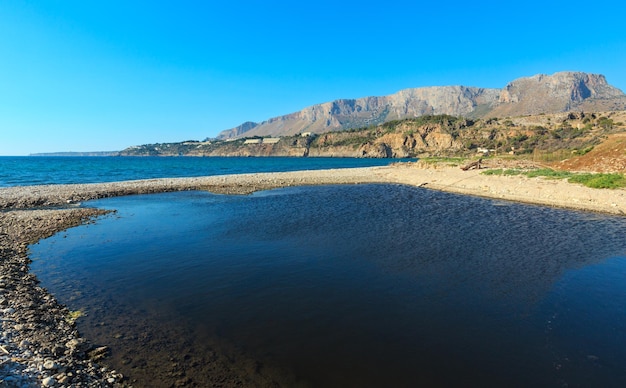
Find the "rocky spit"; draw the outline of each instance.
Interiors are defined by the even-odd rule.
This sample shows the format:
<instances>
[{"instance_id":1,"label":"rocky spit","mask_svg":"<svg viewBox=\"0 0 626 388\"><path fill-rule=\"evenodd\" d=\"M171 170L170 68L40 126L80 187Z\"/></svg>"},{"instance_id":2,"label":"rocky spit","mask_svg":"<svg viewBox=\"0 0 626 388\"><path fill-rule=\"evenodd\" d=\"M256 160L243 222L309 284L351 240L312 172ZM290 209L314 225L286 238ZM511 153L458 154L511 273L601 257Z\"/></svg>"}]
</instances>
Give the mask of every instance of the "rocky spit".
<instances>
[{"instance_id":1,"label":"rocky spit","mask_svg":"<svg viewBox=\"0 0 626 388\"><path fill-rule=\"evenodd\" d=\"M90 221L106 212L104 210L79 206L81 202L93 199L126 195L191 190L203 190L227 194L245 194L260 190L291 186L331 184L386 183L407 184L437 190L545 205L610 213L621 215L626 214L626 190L595 190L561 181L547 181L539 178L486 176L477 171L462 171L458 168L427 168L414 164L398 166L237 175L191 178L156 179L108 183L11 187L0 189L0 387L123 387L131 385L124 375L106 366L107 344L93 344L80 336L74 323L76 316L39 285L37 279L30 271L29 245L65 229Z\"/></svg>"},{"instance_id":2,"label":"rocky spit","mask_svg":"<svg viewBox=\"0 0 626 388\"><path fill-rule=\"evenodd\" d=\"M66 228L78 225L103 212L97 209L75 209L13 210L0 213L0 319L1 323L0 338L0 387L92 387L123 386L123 376L99 363L107 354L107 348L95 346L81 338L74 325L74 318L69 310L57 302L46 290L39 286L36 278L29 271L28 245Z\"/></svg>"}]
</instances>

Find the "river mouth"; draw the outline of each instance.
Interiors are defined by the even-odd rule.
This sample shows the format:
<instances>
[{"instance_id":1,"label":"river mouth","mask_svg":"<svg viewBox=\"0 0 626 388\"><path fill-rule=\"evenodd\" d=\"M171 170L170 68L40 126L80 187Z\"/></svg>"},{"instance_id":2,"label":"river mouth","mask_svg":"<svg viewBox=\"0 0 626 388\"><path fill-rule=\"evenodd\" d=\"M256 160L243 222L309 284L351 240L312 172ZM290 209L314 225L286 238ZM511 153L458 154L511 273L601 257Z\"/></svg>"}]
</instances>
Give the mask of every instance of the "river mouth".
<instances>
[{"instance_id":1,"label":"river mouth","mask_svg":"<svg viewBox=\"0 0 626 388\"><path fill-rule=\"evenodd\" d=\"M80 331L93 342L111 346L111 366L126 374L136 386L335 386L539 386L584 385L621 386L626 382L626 323L618 318L626 303L626 232L626 219L474 198L397 185L362 185L286 188L239 197L193 192L142 195L91 201L87 205L118 210L115 214L53 236L31 247L32 268L44 286L71 309L85 311L78 322Z\"/></svg>"}]
</instances>

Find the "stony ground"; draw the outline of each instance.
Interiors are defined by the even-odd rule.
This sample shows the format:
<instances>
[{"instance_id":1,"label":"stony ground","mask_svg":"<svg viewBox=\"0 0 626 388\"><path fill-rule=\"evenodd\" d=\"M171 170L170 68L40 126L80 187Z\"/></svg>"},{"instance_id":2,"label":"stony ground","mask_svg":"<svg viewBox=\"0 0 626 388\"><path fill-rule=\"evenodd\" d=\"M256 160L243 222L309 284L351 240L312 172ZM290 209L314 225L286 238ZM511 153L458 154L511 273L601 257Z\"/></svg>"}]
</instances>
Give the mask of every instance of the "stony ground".
<instances>
[{"instance_id":1,"label":"stony ground","mask_svg":"<svg viewBox=\"0 0 626 388\"><path fill-rule=\"evenodd\" d=\"M626 190L597 190L559 180L549 180L519 176L484 176L478 170L462 171L459 167L410 163L395 166L366 168L238 175L197 178L160 179L98 184L16 187L0 189L0 387L35 387L44 386L93 387L124 386L129 384L123 375L106 367L107 347L98 347L81 338L74 325L71 312L37 284L37 280L29 271L28 245L64 229L89 221L92 217L102 214L102 210L78 207L79 202L91 199L134 194L188 190L207 190L218 193L244 194L259 190L298 185L379 183L404 184L444 191L515 201L622 215L626 215ZM492 167L503 167L494 161Z\"/></svg>"},{"instance_id":2,"label":"stony ground","mask_svg":"<svg viewBox=\"0 0 626 388\"><path fill-rule=\"evenodd\" d=\"M108 353L106 347L95 347L80 337L75 327L69 310L60 304L44 289L38 286L38 281L29 271L30 260L27 255L27 245L49 236L62 229L77 225L102 212L96 209L75 209L58 210L23 210L0 213L0 318L1 322L0 339L0 386L15 387L50 387L59 386L92 387L121 386L123 379L122 375L97 363Z\"/></svg>"}]
</instances>

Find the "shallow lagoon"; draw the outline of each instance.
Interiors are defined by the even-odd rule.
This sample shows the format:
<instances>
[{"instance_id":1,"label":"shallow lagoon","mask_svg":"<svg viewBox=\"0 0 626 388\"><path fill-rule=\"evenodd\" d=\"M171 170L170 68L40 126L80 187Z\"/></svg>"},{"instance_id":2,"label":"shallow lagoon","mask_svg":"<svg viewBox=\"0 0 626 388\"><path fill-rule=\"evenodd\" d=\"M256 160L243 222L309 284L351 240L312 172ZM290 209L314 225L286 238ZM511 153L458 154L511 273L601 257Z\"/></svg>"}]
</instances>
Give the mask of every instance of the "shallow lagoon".
<instances>
[{"instance_id":1,"label":"shallow lagoon","mask_svg":"<svg viewBox=\"0 0 626 388\"><path fill-rule=\"evenodd\" d=\"M47 239L32 247L33 269L44 285L70 308L87 313L78 323L82 332L97 343L111 345L113 366L138 380L138 386L169 386L174 382L207 386L221 382L266 385L276 382L289 386L540 386L625 386L626 374L626 218L514 204L393 185L364 185L290 188L257 193L249 196L228 196L194 192L133 196L89 202L94 206L116 209L118 213Z\"/></svg>"}]
</instances>

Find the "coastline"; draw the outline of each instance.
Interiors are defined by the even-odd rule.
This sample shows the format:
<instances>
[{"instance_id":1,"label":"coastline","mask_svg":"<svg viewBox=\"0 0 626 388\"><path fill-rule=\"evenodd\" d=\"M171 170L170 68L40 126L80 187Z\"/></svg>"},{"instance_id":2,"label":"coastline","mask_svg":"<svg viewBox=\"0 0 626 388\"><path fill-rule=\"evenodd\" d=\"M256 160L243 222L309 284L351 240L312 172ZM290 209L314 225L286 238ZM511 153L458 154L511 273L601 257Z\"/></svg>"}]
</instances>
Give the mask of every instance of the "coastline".
<instances>
[{"instance_id":1,"label":"coastline","mask_svg":"<svg viewBox=\"0 0 626 388\"><path fill-rule=\"evenodd\" d=\"M282 187L312 185L381 183L410 185L435 190L540 205L626 216L626 190L593 189L561 180L551 180L521 176L484 176L477 170L463 171L457 167L426 166L420 163L408 163L394 166L230 175L195 178L154 179L108 183L9 187L0 190L0 377L11 386L50 386L76 384L84 386L126 386L122 375L99 364L107 349L90 344L79 336L70 318L70 312L37 284L37 280L29 271L28 245L65 229L79 225L105 212L99 209L78 207L79 202L100 198L137 194L191 190L203 190L224 194L242 194Z\"/></svg>"},{"instance_id":2,"label":"coastline","mask_svg":"<svg viewBox=\"0 0 626 388\"><path fill-rule=\"evenodd\" d=\"M512 176L488 176L481 174L482 170L464 171L457 167L426 165L418 162L380 167L370 167L282 172L241 174L183 178L164 178L104 183L33 186L19 186L0 189L0 210L5 210L66 206L93 199L127 195L192 190L204 190L221 194L244 194L281 187L315 185L380 183L403 184L447 192L547 206L620 215L626 215L626 189L595 189L561 180L554 180L542 178L530 178L522 175Z\"/></svg>"},{"instance_id":3,"label":"coastline","mask_svg":"<svg viewBox=\"0 0 626 388\"><path fill-rule=\"evenodd\" d=\"M618 215L626 216L626 189L596 189L587 187L581 184L570 183L562 179L548 179L540 177L530 178L523 175L509 176L482 175L482 170L472 170L464 171L457 167L446 167L436 166L424 167L418 163L394 169L390 169L385 172L387 181L432 189L440 191L529 204Z\"/></svg>"}]
</instances>

